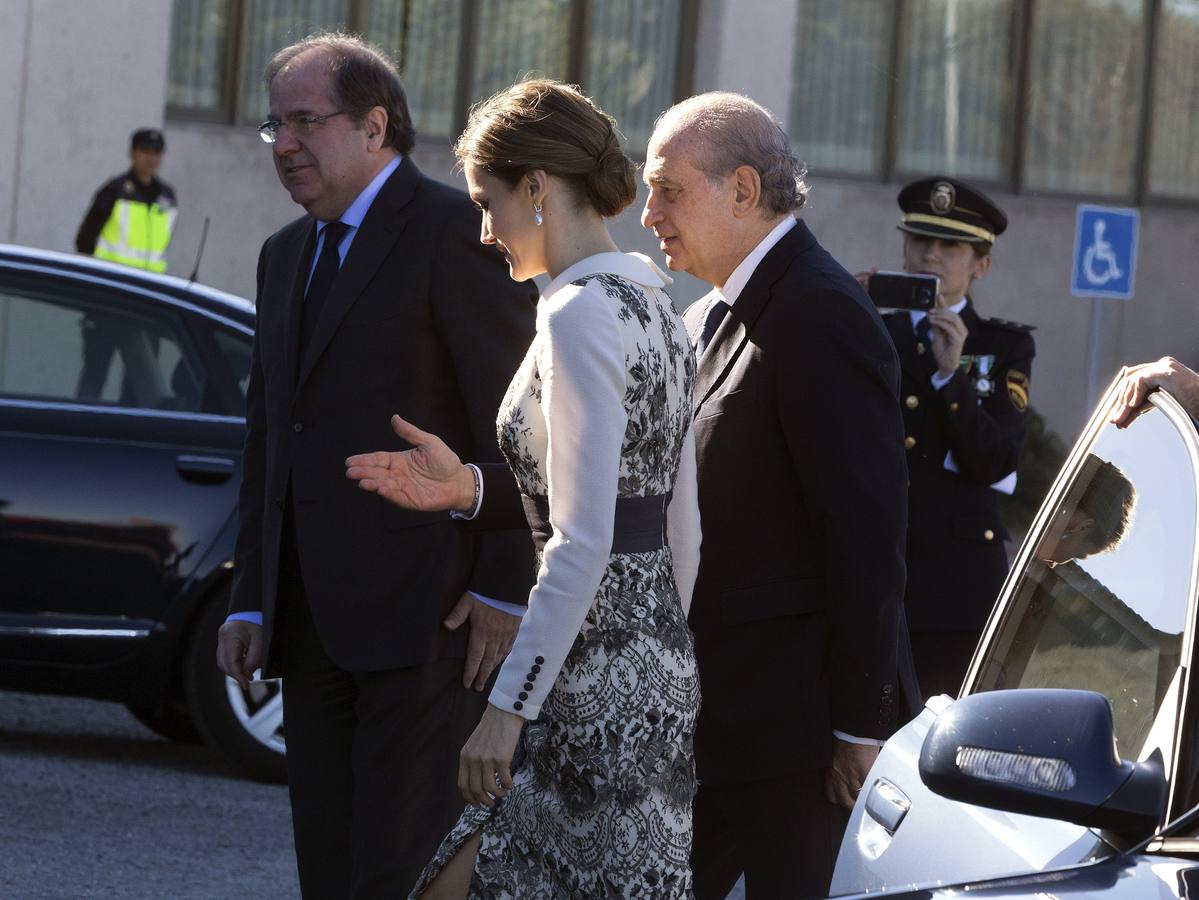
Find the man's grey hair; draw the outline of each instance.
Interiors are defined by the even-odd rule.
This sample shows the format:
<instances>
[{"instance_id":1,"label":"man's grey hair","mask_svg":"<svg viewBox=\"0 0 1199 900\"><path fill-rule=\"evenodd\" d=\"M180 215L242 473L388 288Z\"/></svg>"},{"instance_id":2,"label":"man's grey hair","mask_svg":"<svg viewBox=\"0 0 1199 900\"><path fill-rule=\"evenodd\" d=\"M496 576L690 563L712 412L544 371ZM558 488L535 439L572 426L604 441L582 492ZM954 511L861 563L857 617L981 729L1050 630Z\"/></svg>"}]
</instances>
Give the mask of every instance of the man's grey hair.
<instances>
[{"instance_id":1,"label":"man's grey hair","mask_svg":"<svg viewBox=\"0 0 1199 900\"><path fill-rule=\"evenodd\" d=\"M732 92L717 91L696 95L673 105L659 116L655 126L656 131L666 126L671 134L693 132L699 149L694 162L710 179L724 178L740 166L747 165L759 172L762 190L761 206L777 215L794 212L805 204L810 188L806 181L807 167L795 154L783 128L770 111L746 96Z\"/></svg>"}]
</instances>

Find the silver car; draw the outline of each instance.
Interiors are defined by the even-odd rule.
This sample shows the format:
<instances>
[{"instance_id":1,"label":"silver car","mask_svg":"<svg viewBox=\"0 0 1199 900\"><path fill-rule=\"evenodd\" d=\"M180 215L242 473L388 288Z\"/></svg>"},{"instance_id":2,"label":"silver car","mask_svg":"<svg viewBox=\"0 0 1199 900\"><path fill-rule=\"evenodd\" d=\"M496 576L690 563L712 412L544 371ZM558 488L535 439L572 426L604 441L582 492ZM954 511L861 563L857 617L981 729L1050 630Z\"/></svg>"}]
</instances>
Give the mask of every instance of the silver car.
<instances>
[{"instance_id":1,"label":"silver car","mask_svg":"<svg viewBox=\"0 0 1199 900\"><path fill-rule=\"evenodd\" d=\"M833 894L961 883L1059 869L1104 859L1111 870L1135 848L1153 850L1152 835L1165 832L1168 851L1199 851L1199 826L1182 816L1199 802L1199 746L1193 685L1199 552L1199 433L1191 417L1168 394L1154 393L1152 407L1123 431L1108 423L1116 392L1112 385L1059 474L1023 543L982 636L958 699L937 696L885 745L858 799L841 848L832 885ZM1185 889L1176 885L1165 892L1146 883L1109 896L1185 896ZM998 890L995 896L1054 896L1053 879L1023 893Z\"/></svg>"}]
</instances>

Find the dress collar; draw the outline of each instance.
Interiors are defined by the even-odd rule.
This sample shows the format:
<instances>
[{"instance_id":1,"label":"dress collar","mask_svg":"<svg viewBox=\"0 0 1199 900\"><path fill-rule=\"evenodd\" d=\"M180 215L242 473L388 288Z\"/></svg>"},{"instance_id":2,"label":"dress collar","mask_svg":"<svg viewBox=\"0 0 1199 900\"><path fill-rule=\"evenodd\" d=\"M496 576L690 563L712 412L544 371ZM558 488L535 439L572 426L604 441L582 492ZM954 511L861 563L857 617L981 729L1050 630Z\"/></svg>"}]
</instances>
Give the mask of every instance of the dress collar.
<instances>
[{"instance_id":1,"label":"dress collar","mask_svg":"<svg viewBox=\"0 0 1199 900\"><path fill-rule=\"evenodd\" d=\"M646 255L633 252L614 252L610 251L592 255L576 262L553 278L542 293L542 298L546 299L573 282L592 274L611 274L648 287L663 288L672 283L672 279L665 273Z\"/></svg>"}]
</instances>

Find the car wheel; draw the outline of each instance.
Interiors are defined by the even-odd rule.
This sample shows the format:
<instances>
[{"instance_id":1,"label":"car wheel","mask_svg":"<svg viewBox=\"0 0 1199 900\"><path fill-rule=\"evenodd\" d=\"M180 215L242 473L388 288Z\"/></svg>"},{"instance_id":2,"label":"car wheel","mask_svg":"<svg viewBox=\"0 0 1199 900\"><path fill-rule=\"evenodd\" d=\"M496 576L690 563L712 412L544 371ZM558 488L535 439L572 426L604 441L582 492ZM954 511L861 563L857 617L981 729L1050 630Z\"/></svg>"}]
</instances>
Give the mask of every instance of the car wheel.
<instances>
[{"instance_id":1,"label":"car wheel","mask_svg":"<svg viewBox=\"0 0 1199 900\"><path fill-rule=\"evenodd\" d=\"M168 703L158 708L128 704L127 709L139 722L157 734L172 741L189 744L201 744L203 740L187 710L175 704Z\"/></svg>"},{"instance_id":2,"label":"car wheel","mask_svg":"<svg viewBox=\"0 0 1199 900\"><path fill-rule=\"evenodd\" d=\"M219 671L216 665L217 631L227 615L224 593L204 609L197 621L187 653L184 674L186 692L193 719L207 743L220 751L245 773L259 780L277 783L286 783L286 770L282 704L282 682L278 679L252 682L248 690L243 691L236 682Z\"/></svg>"}]
</instances>

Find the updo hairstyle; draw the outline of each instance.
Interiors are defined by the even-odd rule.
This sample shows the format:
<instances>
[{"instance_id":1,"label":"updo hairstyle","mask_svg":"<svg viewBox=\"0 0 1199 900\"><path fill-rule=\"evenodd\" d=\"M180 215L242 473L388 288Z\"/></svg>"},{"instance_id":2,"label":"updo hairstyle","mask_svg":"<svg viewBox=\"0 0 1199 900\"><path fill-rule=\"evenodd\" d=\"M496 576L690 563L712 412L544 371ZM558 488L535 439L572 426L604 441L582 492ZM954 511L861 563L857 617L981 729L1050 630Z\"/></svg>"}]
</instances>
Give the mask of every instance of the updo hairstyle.
<instances>
[{"instance_id":1,"label":"updo hairstyle","mask_svg":"<svg viewBox=\"0 0 1199 900\"><path fill-rule=\"evenodd\" d=\"M471 108L466 127L453 149L460 166L471 163L513 187L530 171L540 169L566 182L578 198L603 217L615 216L631 204L636 196L634 165L624 153L612 119L574 86L547 79L533 79L519 82Z\"/></svg>"}]
</instances>

